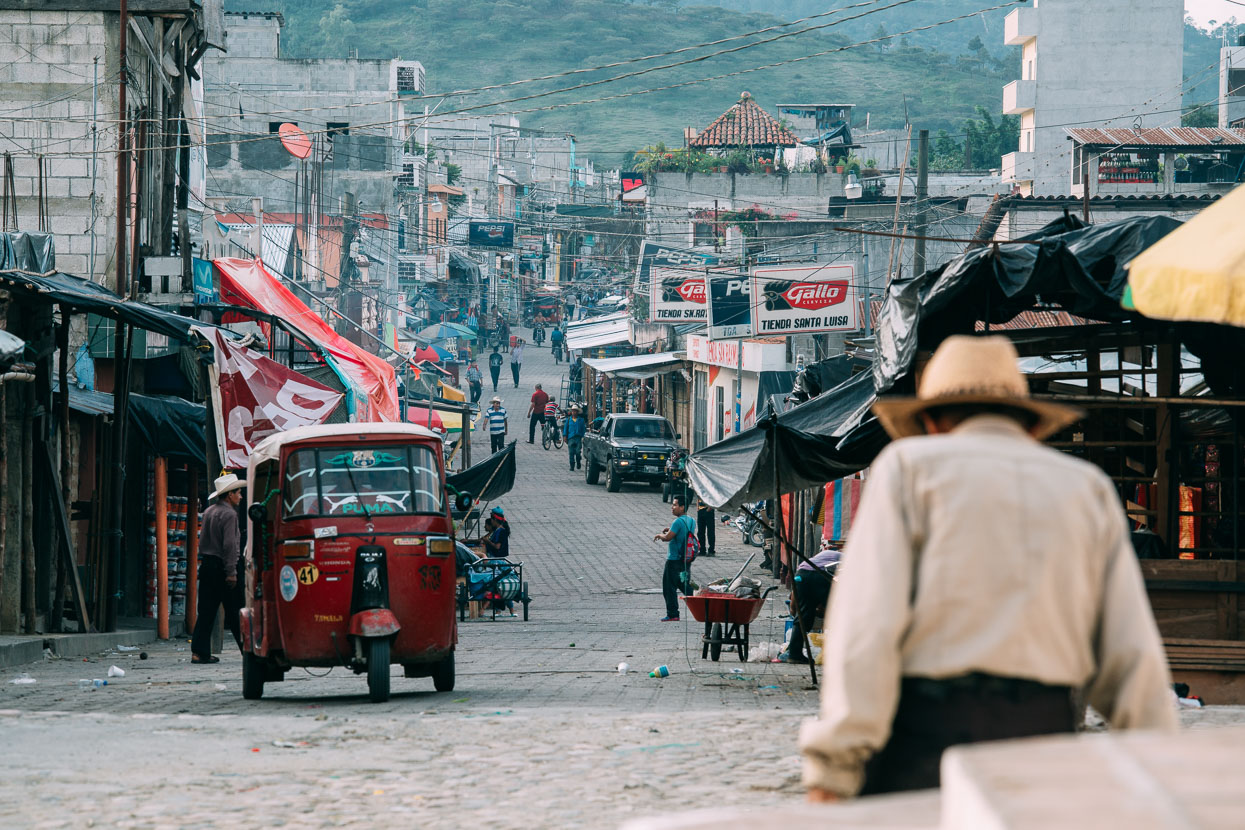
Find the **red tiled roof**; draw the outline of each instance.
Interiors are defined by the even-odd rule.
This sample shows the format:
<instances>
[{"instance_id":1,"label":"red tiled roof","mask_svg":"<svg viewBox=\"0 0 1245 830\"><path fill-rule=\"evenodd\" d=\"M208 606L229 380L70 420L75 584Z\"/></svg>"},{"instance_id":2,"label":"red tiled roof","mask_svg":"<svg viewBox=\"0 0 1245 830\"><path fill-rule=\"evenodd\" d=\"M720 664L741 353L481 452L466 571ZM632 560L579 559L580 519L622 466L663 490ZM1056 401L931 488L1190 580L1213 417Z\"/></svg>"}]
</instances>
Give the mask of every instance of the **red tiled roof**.
<instances>
[{"instance_id":1,"label":"red tiled roof","mask_svg":"<svg viewBox=\"0 0 1245 830\"><path fill-rule=\"evenodd\" d=\"M715 148L745 146L797 146L799 142L796 136L761 108L748 92L743 92L738 102L715 120L702 132L688 143L691 148Z\"/></svg>"},{"instance_id":2,"label":"red tiled roof","mask_svg":"<svg viewBox=\"0 0 1245 830\"><path fill-rule=\"evenodd\" d=\"M1070 128L1065 131L1077 143L1095 146L1143 146L1185 148L1195 147L1202 148L1245 145L1245 131L1234 129L1212 128L1181 128L1144 128L1137 130L1126 128L1099 129L1095 128Z\"/></svg>"}]
</instances>

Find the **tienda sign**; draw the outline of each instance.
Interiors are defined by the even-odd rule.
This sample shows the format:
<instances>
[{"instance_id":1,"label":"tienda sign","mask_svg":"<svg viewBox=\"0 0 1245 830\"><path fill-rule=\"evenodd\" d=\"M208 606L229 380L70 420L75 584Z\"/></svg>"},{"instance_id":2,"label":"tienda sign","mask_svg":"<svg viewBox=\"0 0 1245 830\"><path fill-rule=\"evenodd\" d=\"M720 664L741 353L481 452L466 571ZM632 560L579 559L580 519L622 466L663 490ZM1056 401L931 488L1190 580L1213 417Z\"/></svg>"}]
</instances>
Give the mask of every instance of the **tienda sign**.
<instances>
[{"instance_id":1,"label":"tienda sign","mask_svg":"<svg viewBox=\"0 0 1245 830\"><path fill-rule=\"evenodd\" d=\"M856 330L858 326L858 311L855 293L855 264L834 264L758 268L753 271L751 298L755 334L761 336Z\"/></svg>"}]
</instances>

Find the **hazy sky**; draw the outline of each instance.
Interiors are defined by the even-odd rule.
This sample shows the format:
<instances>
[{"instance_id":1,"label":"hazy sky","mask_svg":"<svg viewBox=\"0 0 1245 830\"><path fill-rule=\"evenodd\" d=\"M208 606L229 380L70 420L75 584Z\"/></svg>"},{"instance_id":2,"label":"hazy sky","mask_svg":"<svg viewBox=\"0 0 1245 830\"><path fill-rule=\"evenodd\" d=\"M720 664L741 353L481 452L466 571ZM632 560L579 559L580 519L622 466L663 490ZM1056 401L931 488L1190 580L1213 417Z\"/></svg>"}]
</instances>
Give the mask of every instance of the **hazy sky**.
<instances>
[{"instance_id":1,"label":"hazy sky","mask_svg":"<svg viewBox=\"0 0 1245 830\"><path fill-rule=\"evenodd\" d=\"M1245 20L1245 2L1230 2L1230 0L1185 0L1186 13L1194 18L1197 23L1204 25L1211 20L1222 22L1234 16L1239 20Z\"/></svg>"}]
</instances>

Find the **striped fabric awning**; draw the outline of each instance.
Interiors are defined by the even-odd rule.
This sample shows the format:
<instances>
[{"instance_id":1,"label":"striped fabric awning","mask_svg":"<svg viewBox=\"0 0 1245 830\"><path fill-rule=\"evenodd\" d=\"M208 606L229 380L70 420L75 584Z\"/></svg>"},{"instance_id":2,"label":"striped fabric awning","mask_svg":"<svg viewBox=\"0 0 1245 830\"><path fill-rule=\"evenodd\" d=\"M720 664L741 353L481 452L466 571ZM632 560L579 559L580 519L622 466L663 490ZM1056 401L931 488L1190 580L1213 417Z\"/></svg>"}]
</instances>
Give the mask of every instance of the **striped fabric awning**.
<instances>
[{"instance_id":1,"label":"striped fabric awning","mask_svg":"<svg viewBox=\"0 0 1245 830\"><path fill-rule=\"evenodd\" d=\"M863 490L864 480L857 478L845 478L826 483L821 520L823 527L822 539L834 541L842 541L846 539L858 508Z\"/></svg>"}]
</instances>

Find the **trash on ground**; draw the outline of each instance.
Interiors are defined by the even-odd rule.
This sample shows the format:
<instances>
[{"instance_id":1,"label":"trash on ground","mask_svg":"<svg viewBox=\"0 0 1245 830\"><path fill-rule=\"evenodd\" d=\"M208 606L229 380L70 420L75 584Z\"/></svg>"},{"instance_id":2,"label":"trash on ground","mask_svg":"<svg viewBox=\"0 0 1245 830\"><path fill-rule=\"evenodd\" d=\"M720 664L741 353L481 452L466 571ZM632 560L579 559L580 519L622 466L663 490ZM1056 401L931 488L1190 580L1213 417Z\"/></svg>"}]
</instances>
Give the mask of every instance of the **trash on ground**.
<instances>
[{"instance_id":1,"label":"trash on ground","mask_svg":"<svg viewBox=\"0 0 1245 830\"><path fill-rule=\"evenodd\" d=\"M121 652L135 652L139 651L139 646L118 645L116 648L116 651Z\"/></svg>"},{"instance_id":2,"label":"trash on ground","mask_svg":"<svg viewBox=\"0 0 1245 830\"><path fill-rule=\"evenodd\" d=\"M148 654L144 651L145 652L140 652L139 657L140 660L147 660L148 658Z\"/></svg>"},{"instance_id":3,"label":"trash on ground","mask_svg":"<svg viewBox=\"0 0 1245 830\"><path fill-rule=\"evenodd\" d=\"M748 662L771 662L779 657L783 650L782 644L773 642L764 642L749 646Z\"/></svg>"},{"instance_id":4,"label":"trash on ground","mask_svg":"<svg viewBox=\"0 0 1245 830\"><path fill-rule=\"evenodd\" d=\"M670 671L667 665L661 665L654 668L649 674L650 677L655 678L664 678L670 676Z\"/></svg>"},{"instance_id":5,"label":"trash on ground","mask_svg":"<svg viewBox=\"0 0 1245 830\"><path fill-rule=\"evenodd\" d=\"M283 748L305 748L311 746L307 741L300 741L296 742L292 741L275 740L271 742L274 747Z\"/></svg>"},{"instance_id":6,"label":"trash on ground","mask_svg":"<svg viewBox=\"0 0 1245 830\"><path fill-rule=\"evenodd\" d=\"M111 665L107 673L109 677L124 677L126 673L124 670L115 665Z\"/></svg>"},{"instance_id":7,"label":"trash on ground","mask_svg":"<svg viewBox=\"0 0 1245 830\"><path fill-rule=\"evenodd\" d=\"M737 667L730 670L732 674L743 674L744 670L741 668L737 668Z\"/></svg>"},{"instance_id":8,"label":"trash on ground","mask_svg":"<svg viewBox=\"0 0 1245 830\"><path fill-rule=\"evenodd\" d=\"M629 669L629 664L625 662L620 662L617 667L617 670L620 675L626 675Z\"/></svg>"},{"instance_id":9,"label":"trash on ground","mask_svg":"<svg viewBox=\"0 0 1245 830\"><path fill-rule=\"evenodd\" d=\"M27 685L34 684L38 681L27 673L20 673L17 677L10 681L11 684L16 685Z\"/></svg>"},{"instance_id":10,"label":"trash on ground","mask_svg":"<svg viewBox=\"0 0 1245 830\"><path fill-rule=\"evenodd\" d=\"M220 691L226 691L228 687L224 684L218 683L215 686L215 690Z\"/></svg>"}]
</instances>

